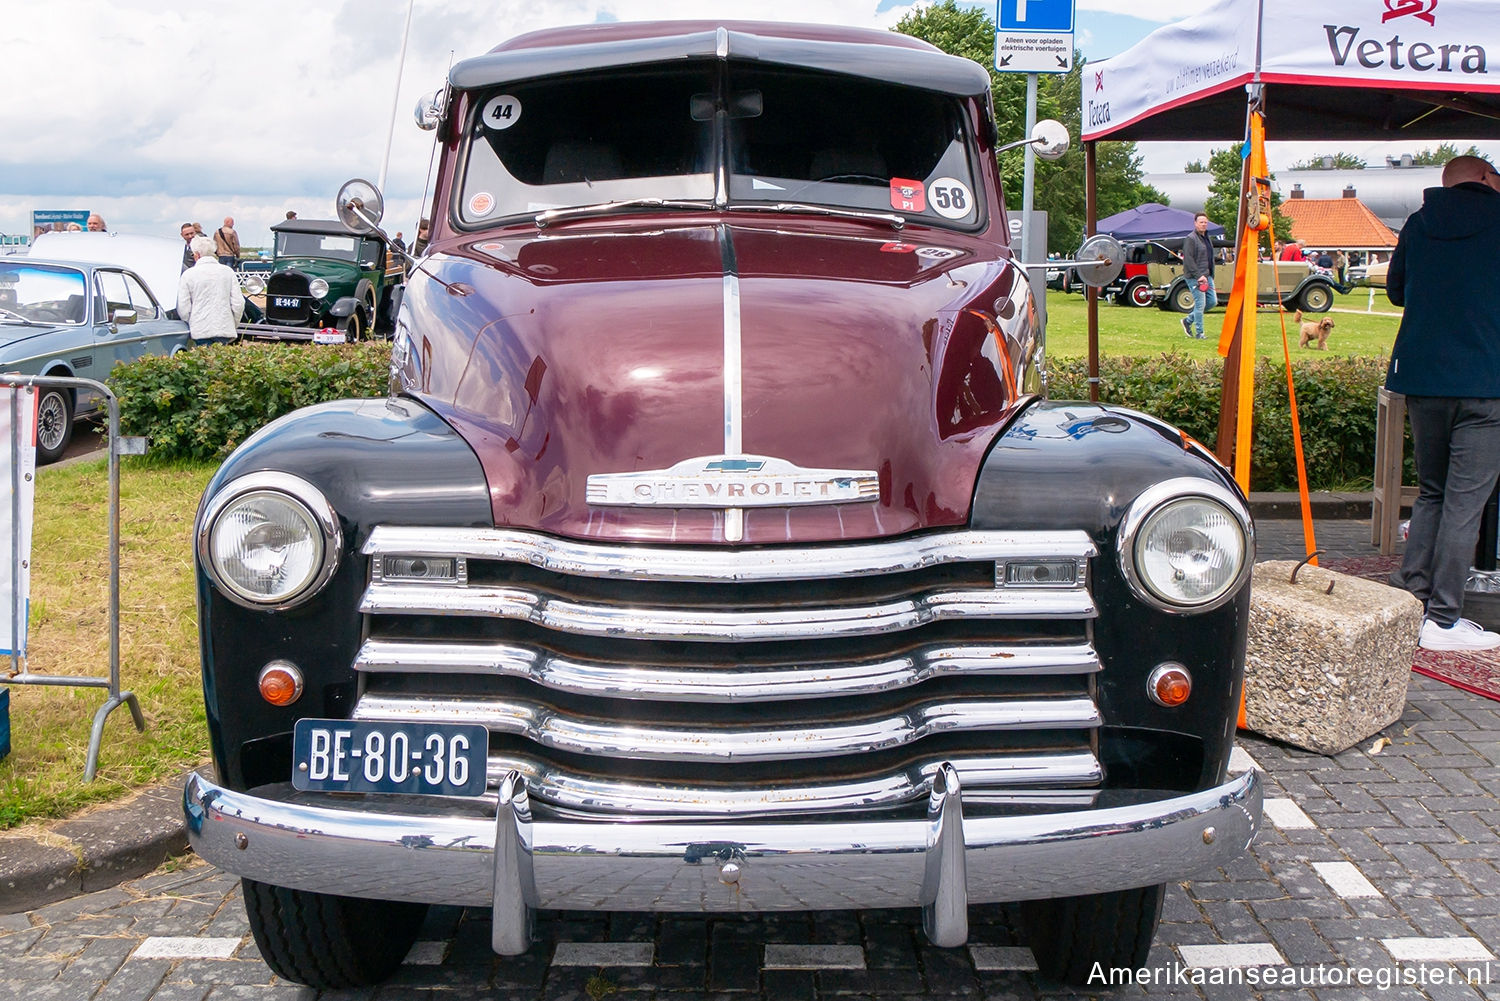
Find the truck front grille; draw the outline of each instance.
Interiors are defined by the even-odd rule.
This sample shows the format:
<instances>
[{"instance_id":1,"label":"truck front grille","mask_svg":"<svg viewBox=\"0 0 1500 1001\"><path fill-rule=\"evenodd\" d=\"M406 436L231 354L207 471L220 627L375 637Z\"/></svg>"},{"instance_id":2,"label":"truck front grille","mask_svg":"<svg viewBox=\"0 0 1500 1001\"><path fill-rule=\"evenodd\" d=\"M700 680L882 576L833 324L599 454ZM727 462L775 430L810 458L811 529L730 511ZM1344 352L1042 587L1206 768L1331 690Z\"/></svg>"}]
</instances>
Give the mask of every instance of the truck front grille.
<instances>
[{"instance_id":1,"label":"truck front grille","mask_svg":"<svg viewBox=\"0 0 1500 1001\"><path fill-rule=\"evenodd\" d=\"M655 817L784 816L840 811L896 811L925 801L933 776L944 760L958 768L967 803L1044 804L1085 801L1102 780L1096 736L1101 721L1092 681L1100 666L1088 626L1095 613L1085 570L1095 548L1083 533L954 532L884 542L736 550L588 544L510 530L454 530L381 527L369 539L370 582L362 601L367 634L354 664L362 679L356 719L480 722L490 730L489 776L492 787L511 769L522 772L539 807L559 814ZM1037 563L1076 569L1056 583L1006 584L1006 566ZM444 568L439 579L410 571Z\"/></svg>"},{"instance_id":2,"label":"truck front grille","mask_svg":"<svg viewBox=\"0 0 1500 1001\"><path fill-rule=\"evenodd\" d=\"M303 325L312 317L313 299L310 293L310 281L306 275L296 271L274 273L267 281L265 297L265 313L268 321L279 323Z\"/></svg>"}]
</instances>

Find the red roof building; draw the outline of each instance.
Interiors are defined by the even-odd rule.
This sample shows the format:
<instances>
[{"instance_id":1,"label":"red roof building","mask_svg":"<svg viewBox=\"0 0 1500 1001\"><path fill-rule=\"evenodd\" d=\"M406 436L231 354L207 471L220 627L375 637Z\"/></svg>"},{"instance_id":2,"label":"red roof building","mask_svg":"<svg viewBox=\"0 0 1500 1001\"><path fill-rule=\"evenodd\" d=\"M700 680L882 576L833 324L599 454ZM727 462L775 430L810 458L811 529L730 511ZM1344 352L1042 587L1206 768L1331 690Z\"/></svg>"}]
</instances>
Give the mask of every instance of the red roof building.
<instances>
[{"instance_id":1,"label":"red roof building","mask_svg":"<svg viewBox=\"0 0 1500 1001\"><path fill-rule=\"evenodd\" d=\"M1345 188L1343 197L1334 199L1312 199L1301 197L1301 190L1294 187L1290 197L1279 205L1281 213L1291 220L1293 238L1305 241L1310 249L1377 251L1387 252L1394 249L1398 236L1357 198L1353 188Z\"/></svg>"}]
</instances>

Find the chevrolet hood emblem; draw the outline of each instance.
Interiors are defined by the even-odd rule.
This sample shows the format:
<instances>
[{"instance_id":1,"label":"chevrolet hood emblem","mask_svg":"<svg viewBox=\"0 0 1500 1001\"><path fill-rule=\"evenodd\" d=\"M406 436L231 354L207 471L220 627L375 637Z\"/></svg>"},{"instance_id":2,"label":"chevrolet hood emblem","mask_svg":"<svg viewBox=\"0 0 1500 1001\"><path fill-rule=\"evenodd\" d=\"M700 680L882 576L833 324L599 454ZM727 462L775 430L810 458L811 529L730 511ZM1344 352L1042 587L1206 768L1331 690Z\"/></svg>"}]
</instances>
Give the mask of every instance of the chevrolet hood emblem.
<instances>
[{"instance_id":1,"label":"chevrolet hood emblem","mask_svg":"<svg viewBox=\"0 0 1500 1001\"><path fill-rule=\"evenodd\" d=\"M879 496L878 474L872 470L806 469L780 458L748 455L718 455L683 460L666 469L625 473L592 474L587 479L587 503L598 506L664 506L690 508L729 508L776 507L877 501Z\"/></svg>"}]
</instances>

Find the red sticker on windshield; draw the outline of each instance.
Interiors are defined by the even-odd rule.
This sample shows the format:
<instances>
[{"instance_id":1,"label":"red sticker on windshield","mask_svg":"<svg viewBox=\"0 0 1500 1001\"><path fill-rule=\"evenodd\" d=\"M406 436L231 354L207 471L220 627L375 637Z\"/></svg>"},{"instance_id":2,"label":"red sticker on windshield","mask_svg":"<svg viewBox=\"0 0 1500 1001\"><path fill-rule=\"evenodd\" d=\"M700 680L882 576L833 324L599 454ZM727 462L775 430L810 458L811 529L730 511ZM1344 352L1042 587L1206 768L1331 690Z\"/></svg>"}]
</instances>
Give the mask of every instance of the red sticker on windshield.
<instances>
[{"instance_id":1,"label":"red sticker on windshield","mask_svg":"<svg viewBox=\"0 0 1500 1001\"><path fill-rule=\"evenodd\" d=\"M908 212L921 212L925 210L925 187L922 181L900 178L892 178L890 182L891 204L894 210Z\"/></svg>"},{"instance_id":2,"label":"red sticker on windshield","mask_svg":"<svg viewBox=\"0 0 1500 1001\"><path fill-rule=\"evenodd\" d=\"M880 252L893 253L912 253L917 250L916 245L899 242L886 242L880 248Z\"/></svg>"}]
</instances>

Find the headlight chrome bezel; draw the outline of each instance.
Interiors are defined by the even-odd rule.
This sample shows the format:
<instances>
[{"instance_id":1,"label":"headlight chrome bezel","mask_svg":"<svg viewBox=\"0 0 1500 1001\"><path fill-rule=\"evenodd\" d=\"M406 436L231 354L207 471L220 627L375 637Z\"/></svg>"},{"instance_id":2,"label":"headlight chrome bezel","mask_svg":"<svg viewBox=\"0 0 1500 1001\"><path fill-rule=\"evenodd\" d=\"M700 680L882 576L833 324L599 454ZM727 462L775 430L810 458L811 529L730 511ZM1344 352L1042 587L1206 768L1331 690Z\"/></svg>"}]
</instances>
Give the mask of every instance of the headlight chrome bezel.
<instances>
[{"instance_id":1,"label":"headlight chrome bezel","mask_svg":"<svg viewBox=\"0 0 1500 1001\"><path fill-rule=\"evenodd\" d=\"M1253 524L1246 506L1235 492L1211 480L1189 477L1180 477L1154 484L1141 492L1130 505L1120 525L1117 552L1120 569L1135 596L1158 610L1177 615L1201 614L1221 607L1236 595L1249 577L1254 563L1254 537ZM1151 586L1137 564L1143 530L1156 514L1185 499L1206 502L1222 509L1238 527L1241 541L1240 566L1228 585L1209 599L1194 603L1175 601L1161 594Z\"/></svg>"},{"instance_id":2,"label":"headlight chrome bezel","mask_svg":"<svg viewBox=\"0 0 1500 1001\"><path fill-rule=\"evenodd\" d=\"M328 295L330 286L328 282L322 278L312 278L309 283L309 293L313 298L321 300Z\"/></svg>"},{"instance_id":3,"label":"headlight chrome bezel","mask_svg":"<svg viewBox=\"0 0 1500 1001\"><path fill-rule=\"evenodd\" d=\"M336 571L343 553L343 536L336 511L320 491L309 482L293 474L271 471L259 471L236 478L219 490L204 507L196 532L196 546L199 564L221 595L240 606L262 611L279 611L295 607L310 599L325 587ZM226 512L238 501L251 494L276 494L301 508L316 529L316 538L321 547L315 570L302 585L287 594L274 598L264 598L247 591L223 573L214 558L214 532Z\"/></svg>"}]
</instances>

